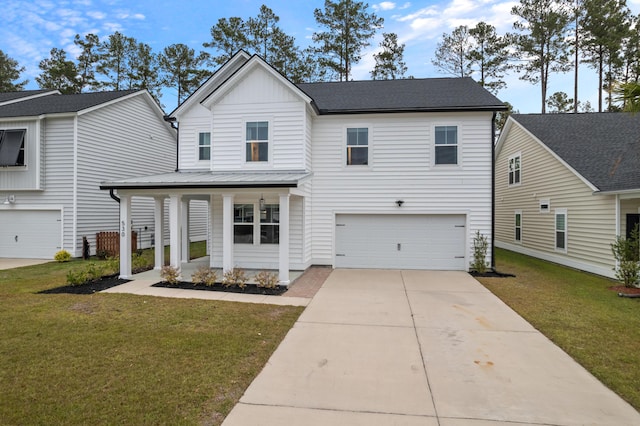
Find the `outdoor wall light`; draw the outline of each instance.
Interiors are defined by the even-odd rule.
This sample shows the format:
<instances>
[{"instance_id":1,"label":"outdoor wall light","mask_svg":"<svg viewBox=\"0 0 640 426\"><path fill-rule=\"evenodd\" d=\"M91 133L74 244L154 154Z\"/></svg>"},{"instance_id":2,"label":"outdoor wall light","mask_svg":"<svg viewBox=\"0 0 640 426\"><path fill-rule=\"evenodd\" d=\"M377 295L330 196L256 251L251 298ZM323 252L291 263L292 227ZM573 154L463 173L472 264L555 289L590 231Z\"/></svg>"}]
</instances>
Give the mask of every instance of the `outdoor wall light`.
<instances>
[{"instance_id":1,"label":"outdoor wall light","mask_svg":"<svg viewBox=\"0 0 640 426\"><path fill-rule=\"evenodd\" d=\"M7 195L3 203L5 205L9 205L15 203L15 195Z\"/></svg>"},{"instance_id":2,"label":"outdoor wall light","mask_svg":"<svg viewBox=\"0 0 640 426\"><path fill-rule=\"evenodd\" d=\"M266 213L266 208L265 201L262 195L259 201L259 209L261 213Z\"/></svg>"},{"instance_id":3,"label":"outdoor wall light","mask_svg":"<svg viewBox=\"0 0 640 426\"><path fill-rule=\"evenodd\" d=\"M398 207L402 207L402 206L404 203L404 201L402 200L397 200L396 203L398 206Z\"/></svg>"}]
</instances>

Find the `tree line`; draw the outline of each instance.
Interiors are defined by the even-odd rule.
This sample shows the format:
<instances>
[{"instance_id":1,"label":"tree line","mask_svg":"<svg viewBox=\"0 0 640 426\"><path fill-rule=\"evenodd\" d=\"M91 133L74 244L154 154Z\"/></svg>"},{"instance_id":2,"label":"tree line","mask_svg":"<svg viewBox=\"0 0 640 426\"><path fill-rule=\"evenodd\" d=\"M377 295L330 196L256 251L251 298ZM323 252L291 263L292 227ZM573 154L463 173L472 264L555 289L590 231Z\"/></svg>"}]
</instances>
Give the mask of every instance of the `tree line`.
<instances>
[{"instance_id":1,"label":"tree line","mask_svg":"<svg viewBox=\"0 0 640 426\"><path fill-rule=\"evenodd\" d=\"M385 23L364 2L349 0L325 0L324 8L314 9L314 18L320 30L312 34L313 45L303 49L279 25L279 18L268 6L262 5L257 15L246 20L239 17L221 18L210 29L211 39L202 45L210 51L197 51L182 43L173 44L156 53L146 44L117 32L101 40L96 34L76 35L74 41L80 54L71 60L63 49L52 48L49 57L39 62L40 74L35 78L41 89L57 89L64 93L103 90L147 89L159 102L163 88L175 87L179 104L211 74L211 69L219 67L241 49L259 55L293 82L345 81L350 79L353 65L359 63L362 53ZM494 26L481 21L473 27L459 26L450 33L444 33L431 61L439 72L459 77L473 77L482 85L495 94L506 87L505 76L514 71L521 79L540 86L541 112L573 112L594 110L588 102L580 103L578 93L578 71L580 62L588 64L598 75L598 112L640 109L640 17L633 16L624 0L522 0L510 11L515 19L512 33L498 34ZM370 74L372 79L406 78L407 68L404 58L404 44L400 44L396 33L384 33L378 53L374 54L375 65ZM24 68L0 50L0 91L21 90L28 82L19 80ZM574 69L573 99L565 92L547 93L552 74L568 72Z\"/></svg>"}]
</instances>

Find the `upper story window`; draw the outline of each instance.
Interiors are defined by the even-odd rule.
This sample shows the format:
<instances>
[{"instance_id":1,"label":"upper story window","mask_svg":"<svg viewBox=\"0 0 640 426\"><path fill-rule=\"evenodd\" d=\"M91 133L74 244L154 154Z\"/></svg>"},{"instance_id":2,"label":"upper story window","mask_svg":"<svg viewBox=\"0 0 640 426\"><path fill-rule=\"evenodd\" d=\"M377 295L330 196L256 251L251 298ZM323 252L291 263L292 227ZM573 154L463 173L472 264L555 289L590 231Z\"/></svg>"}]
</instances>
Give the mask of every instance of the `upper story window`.
<instances>
[{"instance_id":1,"label":"upper story window","mask_svg":"<svg viewBox=\"0 0 640 426\"><path fill-rule=\"evenodd\" d=\"M434 131L435 135L435 165L458 165L458 130L457 126L436 126Z\"/></svg>"},{"instance_id":2,"label":"upper story window","mask_svg":"<svg viewBox=\"0 0 640 426\"><path fill-rule=\"evenodd\" d=\"M269 123L266 121L257 121L253 122L246 122L246 162L267 162L269 157L268 148L269 150Z\"/></svg>"},{"instance_id":3,"label":"upper story window","mask_svg":"<svg viewBox=\"0 0 640 426\"><path fill-rule=\"evenodd\" d=\"M516 185L520 184L521 180L521 156L519 153L510 157L508 161L508 179L509 185Z\"/></svg>"},{"instance_id":4,"label":"upper story window","mask_svg":"<svg viewBox=\"0 0 640 426\"><path fill-rule=\"evenodd\" d=\"M0 166L25 166L25 139L26 129L17 129L15 130L0 130Z\"/></svg>"},{"instance_id":5,"label":"upper story window","mask_svg":"<svg viewBox=\"0 0 640 426\"><path fill-rule=\"evenodd\" d=\"M211 150L211 138L210 132L199 132L198 149L198 160L203 161L203 160L207 161L210 160Z\"/></svg>"},{"instance_id":6,"label":"upper story window","mask_svg":"<svg viewBox=\"0 0 640 426\"><path fill-rule=\"evenodd\" d=\"M367 128L347 128L346 159L346 165L368 165L369 147L368 137L369 129Z\"/></svg>"}]
</instances>

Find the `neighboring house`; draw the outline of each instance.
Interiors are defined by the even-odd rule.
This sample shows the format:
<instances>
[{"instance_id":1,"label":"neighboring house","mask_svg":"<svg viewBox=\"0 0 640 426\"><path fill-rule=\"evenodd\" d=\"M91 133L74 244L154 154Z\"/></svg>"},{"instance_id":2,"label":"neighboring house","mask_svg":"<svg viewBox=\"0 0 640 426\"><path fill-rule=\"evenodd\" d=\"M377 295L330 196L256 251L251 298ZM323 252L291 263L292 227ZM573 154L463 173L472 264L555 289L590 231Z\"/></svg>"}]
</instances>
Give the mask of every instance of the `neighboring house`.
<instances>
[{"instance_id":1,"label":"neighboring house","mask_svg":"<svg viewBox=\"0 0 640 426\"><path fill-rule=\"evenodd\" d=\"M126 91L62 95L58 91L38 91L0 93L0 257L33 258L52 258L58 250L65 249L75 256L82 256L82 237L86 235L95 253L95 233L101 231L119 231L121 226L118 203L108 193L99 189L99 184L102 180L175 170L176 164L176 132L163 118L163 112L146 91ZM154 222L154 204L146 199L135 199L130 226L137 231L141 246L149 246L152 242ZM202 232L202 239L206 238L206 220Z\"/></svg>"},{"instance_id":2,"label":"neighboring house","mask_svg":"<svg viewBox=\"0 0 640 426\"><path fill-rule=\"evenodd\" d=\"M624 113L588 113L580 114L512 115L506 123L496 146L496 229L496 246L537 257L579 269L610 277L614 276L615 261L610 247L618 235L626 236L638 222L640 210L640 116Z\"/></svg>"},{"instance_id":3,"label":"neighboring house","mask_svg":"<svg viewBox=\"0 0 640 426\"><path fill-rule=\"evenodd\" d=\"M289 270L303 270L313 264L350 268L385 268L467 270L471 261L473 235L477 230L492 240L492 171L493 121L495 112L506 109L502 103L470 78L450 78L293 84L260 58L240 51L170 115L179 125L179 172L105 182L101 188L118 190L122 217L129 217L127 199L136 196L153 196L159 208L166 198L170 199L171 265L179 267L187 246L179 234L190 225L183 218L189 200L206 200L210 207L210 265L225 270L237 267L278 270L281 283L289 283ZM121 275L130 276L130 265L121 264ZM162 208L157 209L157 220L162 220Z\"/></svg>"}]
</instances>

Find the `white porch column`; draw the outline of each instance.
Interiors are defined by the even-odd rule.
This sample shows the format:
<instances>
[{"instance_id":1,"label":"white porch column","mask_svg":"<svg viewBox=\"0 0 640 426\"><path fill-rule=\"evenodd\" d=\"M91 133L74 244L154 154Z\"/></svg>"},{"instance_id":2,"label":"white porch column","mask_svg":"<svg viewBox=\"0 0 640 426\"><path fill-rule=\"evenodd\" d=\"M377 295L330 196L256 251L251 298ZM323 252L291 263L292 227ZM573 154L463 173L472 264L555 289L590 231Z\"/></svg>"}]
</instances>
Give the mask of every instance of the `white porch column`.
<instances>
[{"instance_id":1,"label":"white porch column","mask_svg":"<svg viewBox=\"0 0 640 426\"><path fill-rule=\"evenodd\" d=\"M170 265L180 270L181 264L181 234L180 230L181 220L181 195L177 194L170 194L170 201L169 217L170 227Z\"/></svg>"},{"instance_id":2,"label":"white porch column","mask_svg":"<svg viewBox=\"0 0 640 426\"><path fill-rule=\"evenodd\" d=\"M280 285L289 285L290 281L289 276L289 268L290 264L289 259L289 216L290 194L280 194L279 201L279 279Z\"/></svg>"},{"instance_id":3,"label":"white porch column","mask_svg":"<svg viewBox=\"0 0 640 426\"><path fill-rule=\"evenodd\" d=\"M214 215L213 210L214 212L215 195L211 194L208 203L208 217L209 221L208 228L207 253L210 257L210 268L214 267L213 245L214 243Z\"/></svg>"},{"instance_id":4,"label":"white porch column","mask_svg":"<svg viewBox=\"0 0 640 426\"><path fill-rule=\"evenodd\" d=\"M154 252L155 258L154 265L154 269L159 270L164 266L164 197L154 197L155 202L154 215L154 235L155 247Z\"/></svg>"},{"instance_id":5,"label":"white porch column","mask_svg":"<svg viewBox=\"0 0 640 426\"><path fill-rule=\"evenodd\" d=\"M233 206L234 194L223 194L223 234L222 238L223 250L223 273L232 270L234 266L234 255L233 251L234 245L233 229L234 211Z\"/></svg>"},{"instance_id":6,"label":"white porch column","mask_svg":"<svg viewBox=\"0 0 640 426\"><path fill-rule=\"evenodd\" d=\"M182 198L181 221L181 233L182 247L181 251L182 257L181 261L184 263L189 262L190 258L189 230L189 200Z\"/></svg>"},{"instance_id":7,"label":"white porch column","mask_svg":"<svg viewBox=\"0 0 640 426\"><path fill-rule=\"evenodd\" d=\"M120 195L120 278L126 279L130 279L132 274L131 269L131 252L132 248L131 241L131 197L128 195Z\"/></svg>"}]
</instances>

